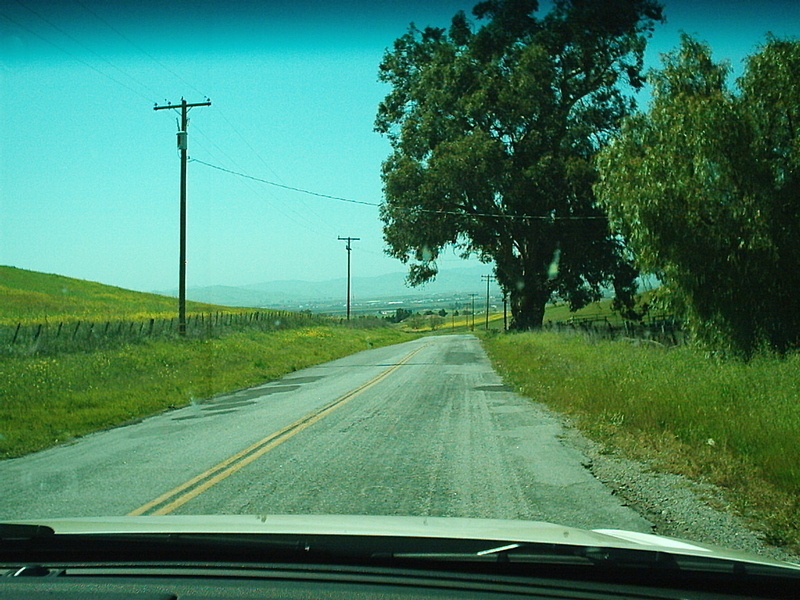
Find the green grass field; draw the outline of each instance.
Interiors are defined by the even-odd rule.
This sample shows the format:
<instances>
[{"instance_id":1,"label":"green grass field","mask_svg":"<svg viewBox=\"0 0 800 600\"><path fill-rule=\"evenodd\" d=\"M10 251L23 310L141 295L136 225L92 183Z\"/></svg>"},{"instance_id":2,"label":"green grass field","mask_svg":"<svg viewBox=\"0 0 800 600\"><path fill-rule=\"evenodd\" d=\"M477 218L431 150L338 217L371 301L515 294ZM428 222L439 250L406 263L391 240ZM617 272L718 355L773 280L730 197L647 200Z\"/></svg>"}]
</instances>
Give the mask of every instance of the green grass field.
<instances>
[{"instance_id":1,"label":"green grass field","mask_svg":"<svg viewBox=\"0 0 800 600\"><path fill-rule=\"evenodd\" d=\"M5 357L0 362L0 457L13 457L72 439L83 434L172 407L179 406L220 393L274 379L290 372L369 348L406 341L414 337L391 327L362 328L325 325L268 332L248 330L209 339L151 340L107 350L46 356Z\"/></svg>"},{"instance_id":2,"label":"green grass field","mask_svg":"<svg viewBox=\"0 0 800 600\"><path fill-rule=\"evenodd\" d=\"M629 456L650 460L659 468L710 481L729 491L732 503L743 513L768 526L767 538L774 543L800 546L800 461L800 352L785 357L761 356L747 362L711 358L698 349L686 346L671 348L620 341L593 340L585 336L544 333L489 335L483 341L496 367L506 381L523 394L568 415L592 437Z\"/></svg>"},{"instance_id":3,"label":"green grass field","mask_svg":"<svg viewBox=\"0 0 800 600\"><path fill-rule=\"evenodd\" d=\"M597 302L592 303L574 312L570 311L568 304L561 302L557 304L550 304L546 307L544 321L565 321L571 319L601 319L606 318L615 321L620 318L611 309L611 299L604 299Z\"/></svg>"},{"instance_id":4,"label":"green grass field","mask_svg":"<svg viewBox=\"0 0 800 600\"><path fill-rule=\"evenodd\" d=\"M30 323L87 320L101 321L119 319L135 320L149 318L160 318L172 316L177 312L177 299L166 296L137 292L107 285L57 275L40 273L7 266L0 266L0 324ZM187 312L205 312L230 311L232 308L187 301Z\"/></svg>"},{"instance_id":5,"label":"green grass field","mask_svg":"<svg viewBox=\"0 0 800 600\"><path fill-rule=\"evenodd\" d=\"M11 353L0 357L0 457L17 456L63 442L92 431L231 390L278 378L286 373L372 347L408 340L415 337L390 326L366 327L366 320L347 327L299 319L287 328L269 332L257 327L241 327L219 335L183 339L172 337L144 338L132 343L120 343L38 355L30 352ZM0 267L0 324L29 323L118 319L132 321L175 316L176 299L137 292L95 283L8 267ZM188 312L234 312L238 309L197 303L187 303Z\"/></svg>"}]
</instances>

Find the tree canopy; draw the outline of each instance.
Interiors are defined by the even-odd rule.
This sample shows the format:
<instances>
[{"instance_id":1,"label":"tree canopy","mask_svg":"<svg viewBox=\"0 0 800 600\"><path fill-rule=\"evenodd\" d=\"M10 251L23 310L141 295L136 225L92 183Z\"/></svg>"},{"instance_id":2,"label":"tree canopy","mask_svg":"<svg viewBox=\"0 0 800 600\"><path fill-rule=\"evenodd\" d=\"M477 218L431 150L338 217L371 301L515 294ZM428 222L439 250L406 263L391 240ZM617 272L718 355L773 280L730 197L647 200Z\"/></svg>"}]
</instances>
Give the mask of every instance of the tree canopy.
<instances>
[{"instance_id":1,"label":"tree canopy","mask_svg":"<svg viewBox=\"0 0 800 600\"><path fill-rule=\"evenodd\" d=\"M494 263L497 281L510 297L513 328L524 329L541 326L545 303L556 293L576 309L599 297L604 286L614 286L621 306L630 306L636 274L620 238L609 230L607 218L594 199L595 154L634 107L625 91L642 87L642 57L647 37L663 14L656 0L556 0L551 11L540 19L536 0L488 0L475 5L472 15L483 23L477 28L461 11L453 17L450 29L412 27L385 53L378 76L392 88L378 109L375 129L389 138L393 150L382 166L385 199L381 211L388 253L409 265L408 281L415 285L432 279L437 273L436 259L450 246L464 257L472 255Z\"/></svg>"},{"instance_id":2,"label":"tree canopy","mask_svg":"<svg viewBox=\"0 0 800 600\"><path fill-rule=\"evenodd\" d=\"M748 58L745 72L734 91L727 86L728 65L713 62L709 47L684 34L680 47L663 59L663 67L650 75L654 95L649 111L627 118L618 137L598 156L600 177L595 190L609 213L614 229L626 239L640 267L662 279L671 306L680 313L699 339L716 348L748 356L764 345L782 351L800 342L800 169L800 42L770 39L758 53Z\"/></svg>"}]
</instances>

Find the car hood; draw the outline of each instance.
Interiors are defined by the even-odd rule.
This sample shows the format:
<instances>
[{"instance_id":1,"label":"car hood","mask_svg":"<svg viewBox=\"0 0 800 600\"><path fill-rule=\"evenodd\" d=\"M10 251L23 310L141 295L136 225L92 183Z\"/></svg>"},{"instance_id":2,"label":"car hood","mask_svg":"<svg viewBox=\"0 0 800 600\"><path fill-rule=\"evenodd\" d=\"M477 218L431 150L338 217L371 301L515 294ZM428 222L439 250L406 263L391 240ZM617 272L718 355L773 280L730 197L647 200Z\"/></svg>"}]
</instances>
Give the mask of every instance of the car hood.
<instances>
[{"instance_id":1,"label":"car hood","mask_svg":"<svg viewBox=\"0 0 800 600\"><path fill-rule=\"evenodd\" d=\"M21 522L51 527L58 534L113 535L144 534L191 534L306 535L423 538L496 541L500 544L528 543L654 551L786 568L800 571L800 564L784 562L748 553L658 535L615 529L584 530L545 522L491 519L428 517L339 515L218 515L200 516L167 515L158 516L61 518Z\"/></svg>"}]
</instances>

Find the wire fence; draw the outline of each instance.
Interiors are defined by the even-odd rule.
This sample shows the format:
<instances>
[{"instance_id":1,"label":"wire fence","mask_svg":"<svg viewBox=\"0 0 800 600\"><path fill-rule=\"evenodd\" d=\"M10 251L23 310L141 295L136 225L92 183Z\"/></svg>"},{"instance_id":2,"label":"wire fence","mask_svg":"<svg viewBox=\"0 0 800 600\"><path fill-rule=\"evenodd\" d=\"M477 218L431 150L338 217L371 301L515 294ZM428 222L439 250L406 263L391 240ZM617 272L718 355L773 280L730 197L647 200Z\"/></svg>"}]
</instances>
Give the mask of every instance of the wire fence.
<instances>
[{"instance_id":1,"label":"wire fence","mask_svg":"<svg viewBox=\"0 0 800 600\"><path fill-rule=\"evenodd\" d=\"M688 336L684 329L681 321L672 315L658 315L644 321L636 321L622 320L618 322L613 322L604 316L575 317L562 321L548 321L543 324L543 328L550 331L583 333L588 335L605 339L630 339L670 346L684 345L688 340Z\"/></svg>"},{"instance_id":2,"label":"wire fence","mask_svg":"<svg viewBox=\"0 0 800 600\"><path fill-rule=\"evenodd\" d=\"M114 347L147 339L179 338L177 317L169 318L89 320L31 323L0 324L0 355L23 355L86 351ZM266 310L236 313L230 312L194 313L186 316L186 338L210 338L234 331L252 328L264 331L293 328L321 324L325 319L310 313Z\"/></svg>"}]
</instances>

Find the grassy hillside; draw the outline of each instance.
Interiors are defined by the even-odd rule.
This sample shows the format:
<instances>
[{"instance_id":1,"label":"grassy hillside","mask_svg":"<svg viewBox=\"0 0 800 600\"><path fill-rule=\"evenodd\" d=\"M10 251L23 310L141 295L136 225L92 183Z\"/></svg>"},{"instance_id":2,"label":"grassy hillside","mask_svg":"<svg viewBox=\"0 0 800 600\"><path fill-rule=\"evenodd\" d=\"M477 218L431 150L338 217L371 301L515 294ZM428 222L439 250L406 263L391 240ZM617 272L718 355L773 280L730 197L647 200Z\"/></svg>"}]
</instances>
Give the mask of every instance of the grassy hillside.
<instances>
[{"instance_id":1,"label":"grassy hillside","mask_svg":"<svg viewBox=\"0 0 800 600\"><path fill-rule=\"evenodd\" d=\"M64 336L72 351L34 352L44 336L15 345L23 350L0 357L0 458L17 456L108 426L225 391L280 377L286 373L371 347L404 341L415 337L390 327L344 327L331 323L316 323L300 314L295 320L283 313L278 322L245 320L249 326L224 330L224 335L192 336L188 338L145 336L132 343L114 327L109 335L102 329L97 343L94 334L82 332L76 342L74 334ZM34 324L81 321L170 319L175 315L177 302L174 298L137 292L76 279L0 266L0 324L19 333L15 323ZM234 313L237 309L193 302L187 304L188 311ZM108 337L113 343L101 343Z\"/></svg>"},{"instance_id":2,"label":"grassy hillside","mask_svg":"<svg viewBox=\"0 0 800 600\"><path fill-rule=\"evenodd\" d=\"M548 304L545 311L544 322L550 321L557 322L572 319L580 320L584 319L595 320L607 319L611 323L619 324L623 321L622 317L616 312L612 310L612 298L604 298L599 301L591 303L575 312L570 311L568 304L564 302L559 302L555 304ZM647 290L637 295L637 310L641 309L642 304L653 304L655 295L654 290ZM644 317L646 319L663 317L665 313L662 309L651 307L651 311Z\"/></svg>"},{"instance_id":3,"label":"grassy hillside","mask_svg":"<svg viewBox=\"0 0 800 600\"><path fill-rule=\"evenodd\" d=\"M611 299L606 298L588 305L574 312L570 311L568 304L561 302L555 304L548 304L545 310L544 321L565 321L571 319L600 319L607 318L613 321L617 321L621 318L611 310Z\"/></svg>"},{"instance_id":4,"label":"grassy hillside","mask_svg":"<svg viewBox=\"0 0 800 600\"><path fill-rule=\"evenodd\" d=\"M51 274L47 274L0 265L0 323L10 324L40 322L45 320L54 321L130 319L168 317L174 315L177 309L177 299L166 296L137 292L103 284ZM230 307L226 307L187 301L187 311L231 311Z\"/></svg>"}]
</instances>

